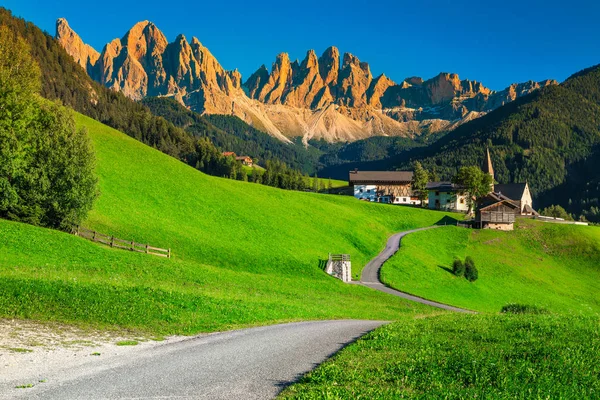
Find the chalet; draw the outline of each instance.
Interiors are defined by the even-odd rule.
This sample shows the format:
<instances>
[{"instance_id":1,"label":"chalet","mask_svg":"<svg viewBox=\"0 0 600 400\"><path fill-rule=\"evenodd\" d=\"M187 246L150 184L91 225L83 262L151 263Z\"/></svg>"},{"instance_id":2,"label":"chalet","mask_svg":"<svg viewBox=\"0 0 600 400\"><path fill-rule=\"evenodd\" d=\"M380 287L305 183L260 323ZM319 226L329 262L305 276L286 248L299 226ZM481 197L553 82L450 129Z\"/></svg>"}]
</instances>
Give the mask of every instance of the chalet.
<instances>
[{"instance_id":1,"label":"chalet","mask_svg":"<svg viewBox=\"0 0 600 400\"><path fill-rule=\"evenodd\" d=\"M253 160L251 157L247 156L237 156L235 152L227 151L228 152L223 152L222 155L226 157L232 157L239 161L244 165L249 166L253 166Z\"/></svg>"},{"instance_id":2,"label":"chalet","mask_svg":"<svg viewBox=\"0 0 600 400\"><path fill-rule=\"evenodd\" d=\"M514 202L505 196L494 193L490 193L479 200L475 220L478 227L483 229L510 230L514 230L514 223L520 207Z\"/></svg>"},{"instance_id":3,"label":"chalet","mask_svg":"<svg viewBox=\"0 0 600 400\"><path fill-rule=\"evenodd\" d=\"M358 199L368 201L395 204L414 205L418 205L422 202L413 195L412 187L413 171L361 171L355 170L349 172L349 185L353 186L354 196Z\"/></svg>"},{"instance_id":4,"label":"chalet","mask_svg":"<svg viewBox=\"0 0 600 400\"><path fill-rule=\"evenodd\" d=\"M253 166L253 160L251 157L247 156L238 156L234 158L236 159L236 160L241 162L243 165L250 166L250 167Z\"/></svg>"},{"instance_id":5,"label":"chalet","mask_svg":"<svg viewBox=\"0 0 600 400\"><path fill-rule=\"evenodd\" d=\"M461 187L450 182L431 182L427 184L426 188L428 192L428 205L430 209L443 210L448 211L467 212L468 208L467 195L464 194Z\"/></svg>"}]
</instances>

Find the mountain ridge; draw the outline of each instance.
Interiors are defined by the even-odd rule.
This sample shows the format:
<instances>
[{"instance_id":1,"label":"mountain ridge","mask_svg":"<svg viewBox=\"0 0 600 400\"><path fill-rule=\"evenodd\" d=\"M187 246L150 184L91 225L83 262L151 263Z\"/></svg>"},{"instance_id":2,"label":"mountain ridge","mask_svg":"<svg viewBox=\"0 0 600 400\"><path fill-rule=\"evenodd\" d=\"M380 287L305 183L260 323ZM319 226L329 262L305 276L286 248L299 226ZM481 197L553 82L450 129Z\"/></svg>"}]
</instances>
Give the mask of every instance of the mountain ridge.
<instances>
[{"instance_id":1,"label":"mountain ridge","mask_svg":"<svg viewBox=\"0 0 600 400\"><path fill-rule=\"evenodd\" d=\"M64 18L57 20L56 39L94 80L137 101L147 97L171 96L187 107L199 113L233 115L285 142L300 135L306 145L310 139L324 139L329 142L358 140L374 136L400 136L413 138L427 133L452 130L463 122L480 116L508 102L546 86L558 83L552 80L514 84L501 91L492 91L479 82L461 78L455 73L441 73L430 79L412 77L397 83L383 74L373 78L369 64L348 52L342 55L335 46L328 47L320 57L314 50L309 50L302 61L292 61L287 53L278 54L270 70L264 64L243 83L239 70L226 71L207 48L194 36L189 42L184 35L180 35L170 44L164 34L150 21L137 22L121 39L114 39L98 53L81 39L70 27Z\"/></svg>"}]
</instances>

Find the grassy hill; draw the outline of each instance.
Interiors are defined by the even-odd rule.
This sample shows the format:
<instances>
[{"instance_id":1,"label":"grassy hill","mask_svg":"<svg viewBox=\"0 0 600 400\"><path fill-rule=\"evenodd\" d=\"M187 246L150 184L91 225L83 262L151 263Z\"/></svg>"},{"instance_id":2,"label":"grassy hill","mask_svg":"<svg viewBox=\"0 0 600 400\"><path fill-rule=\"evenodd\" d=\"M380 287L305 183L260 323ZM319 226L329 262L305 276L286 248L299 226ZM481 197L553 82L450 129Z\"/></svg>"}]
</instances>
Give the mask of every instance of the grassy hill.
<instances>
[{"instance_id":1,"label":"grassy hill","mask_svg":"<svg viewBox=\"0 0 600 400\"><path fill-rule=\"evenodd\" d=\"M519 222L514 232L503 232L488 230L472 230L454 227L445 227L411 234L402 240L402 249L382 268L382 278L386 284L413 294L438 301L479 311L498 312L505 304L514 303L536 305L553 312L573 314L600 314L600 227L568 226L525 220ZM464 258L468 254L474 259L479 272L479 279L472 283L449 272L454 257Z\"/></svg>"},{"instance_id":2,"label":"grassy hill","mask_svg":"<svg viewBox=\"0 0 600 400\"><path fill-rule=\"evenodd\" d=\"M97 155L100 196L86 222L87 227L122 238L172 249L174 257L168 260L106 247L63 233L0 220L0 286L0 316L52 320L106 326L118 326L164 333L210 331L250 325L302 319L347 318L397 319L404 314L424 313L430 310L366 288L345 284L325 274L319 267L329 252L350 253L353 259L353 275L357 277L365 263L378 253L391 233L409 228L433 224L449 214L402 207L364 203L348 197L289 191L208 176L125 135L79 114L76 122L88 129Z\"/></svg>"}]
</instances>

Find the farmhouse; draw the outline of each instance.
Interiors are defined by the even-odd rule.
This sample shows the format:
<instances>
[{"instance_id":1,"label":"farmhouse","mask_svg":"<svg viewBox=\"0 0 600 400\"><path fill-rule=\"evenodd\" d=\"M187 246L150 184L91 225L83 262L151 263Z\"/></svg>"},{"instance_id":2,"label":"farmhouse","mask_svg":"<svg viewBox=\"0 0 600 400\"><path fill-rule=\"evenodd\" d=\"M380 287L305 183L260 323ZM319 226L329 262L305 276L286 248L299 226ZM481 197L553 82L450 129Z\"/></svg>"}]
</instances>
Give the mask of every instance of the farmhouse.
<instances>
[{"instance_id":1,"label":"farmhouse","mask_svg":"<svg viewBox=\"0 0 600 400\"><path fill-rule=\"evenodd\" d=\"M462 189L461 187L450 182L431 182L427 184L426 188L428 192L428 205L430 209L461 212L467 212L468 210L467 196L463 193L461 193Z\"/></svg>"},{"instance_id":2,"label":"farmhouse","mask_svg":"<svg viewBox=\"0 0 600 400\"><path fill-rule=\"evenodd\" d=\"M354 196L358 199L368 201L394 204L417 205L421 204L421 201L413 195L412 187L413 171L361 171L355 170L349 172L349 185L353 186Z\"/></svg>"},{"instance_id":3,"label":"farmhouse","mask_svg":"<svg viewBox=\"0 0 600 400\"><path fill-rule=\"evenodd\" d=\"M239 161L244 165L249 166L253 166L253 160L251 157L247 156L237 156L235 152L227 151L228 152L223 152L222 155L226 157L233 157L237 160L235 161Z\"/></svg>"}]
</instances>

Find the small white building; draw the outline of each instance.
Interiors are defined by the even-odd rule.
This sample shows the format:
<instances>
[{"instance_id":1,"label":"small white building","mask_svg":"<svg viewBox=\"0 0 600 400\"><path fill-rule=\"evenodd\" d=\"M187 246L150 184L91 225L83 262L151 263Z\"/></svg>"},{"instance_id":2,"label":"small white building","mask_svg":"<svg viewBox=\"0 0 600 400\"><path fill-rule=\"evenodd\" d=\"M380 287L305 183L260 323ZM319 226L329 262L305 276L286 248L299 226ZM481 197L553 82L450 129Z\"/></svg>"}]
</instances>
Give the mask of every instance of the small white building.
<instances>
[{"instance_id":1,"label":"small white building","mask_svg":"<svg viewBox=\"0 0 600 400\"><path fill-rule=\"evenodd\" d=\"M430 209L460 212L467 212L468 208L467 195L461 193L461 188L457 185L450 182L431 182L427 184L428 198L428 205Z\"/></svg>"}]
</instances>

